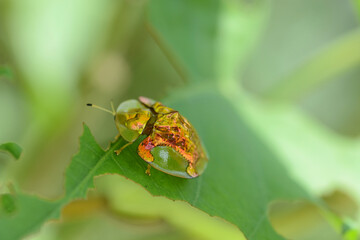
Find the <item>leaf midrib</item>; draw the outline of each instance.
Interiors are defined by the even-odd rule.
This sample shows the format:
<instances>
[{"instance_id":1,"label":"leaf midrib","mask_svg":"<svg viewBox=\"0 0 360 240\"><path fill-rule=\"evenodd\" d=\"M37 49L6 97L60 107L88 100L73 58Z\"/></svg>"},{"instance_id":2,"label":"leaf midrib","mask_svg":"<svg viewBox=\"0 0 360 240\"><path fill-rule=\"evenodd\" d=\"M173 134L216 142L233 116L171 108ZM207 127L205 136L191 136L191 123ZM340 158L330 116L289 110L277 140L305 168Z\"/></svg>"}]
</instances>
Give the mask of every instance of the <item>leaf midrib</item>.
<instances>
[{"instance_id":1,"label":"leaf midrib","mask_svg":"<svg viewBox=\"0 0 360 240\"><path fill-rule=\"evenodd\" d=\"M61 210L61 208L69 202L75 200L71 198L74 196L74 195L85 182L86 181L95 173L99 166L100 165L109 157L107 156L111 154L115 151L111 151L120 146L120 142L117 142L107 150L96 164L89 172L80 182L77 186L77 187L72 190L70 194L64 193L67 195L63 199L59 200L57 205L50 211L43 215L43 217L38 219L38 221L36 221L28 227L19 232L15 235L14 236L15 239L19 239L24 236L25 236L31 232L30 230L36 228L36 227L40 221L41 223L39 227L39 228L56 212ZM43 219L43 221L39 220Z\"/></svg>"},{"instance_id":2,"label":"leaf midrib","mask_svg":"<svg viewBox=\"0 0 360 240\"><path fill-rule=\"evenodd\" d=\"M67 200L73 200L72 198L73 196L85 182L89 180L89 178L94 177L93 175L101 164L108 158L108 155L110 155L114 153L114 149L118 148L120 144L120 142L117 142L106 151L104 151L104 154L91 170L89 172L80 182L77 186L77 187L72 190L70 194L66 194L68 195L64 198L64 202L66 205Z\"/></svg>"}]
</instances>

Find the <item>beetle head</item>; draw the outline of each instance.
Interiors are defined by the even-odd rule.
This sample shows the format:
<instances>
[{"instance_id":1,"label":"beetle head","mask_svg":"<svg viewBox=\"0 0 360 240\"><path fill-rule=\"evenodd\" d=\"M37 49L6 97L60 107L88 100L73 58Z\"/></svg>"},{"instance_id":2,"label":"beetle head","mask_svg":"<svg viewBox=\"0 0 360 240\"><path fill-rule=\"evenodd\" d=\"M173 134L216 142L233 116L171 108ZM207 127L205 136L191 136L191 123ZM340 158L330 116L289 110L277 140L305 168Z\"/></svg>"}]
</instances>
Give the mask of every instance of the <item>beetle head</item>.
<instances>
[{"instance_id":1,"label":"beetle head","mask_svg":"<svg viewBox=\"0 0 360 240\"><path fill-rule=\"evenodd\" d=\"M144 129L147 123L151 117L151 113L150 109L145 106L138 101L133 99L122 102L116 110L115 119L115 123L118 130L122 137L126 140L130 142L134 141L140 136Z\"/></svg>"}]
</instances>

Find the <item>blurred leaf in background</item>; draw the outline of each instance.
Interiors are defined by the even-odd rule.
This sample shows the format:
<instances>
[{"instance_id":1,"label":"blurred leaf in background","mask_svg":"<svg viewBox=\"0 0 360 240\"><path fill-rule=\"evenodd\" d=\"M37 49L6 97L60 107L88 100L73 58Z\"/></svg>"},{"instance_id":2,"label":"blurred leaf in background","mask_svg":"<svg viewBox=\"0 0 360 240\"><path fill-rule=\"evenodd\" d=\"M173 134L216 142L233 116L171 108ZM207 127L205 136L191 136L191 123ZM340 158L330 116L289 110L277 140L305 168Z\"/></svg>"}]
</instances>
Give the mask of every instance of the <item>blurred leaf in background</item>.
<instances>
[{"instance_id":1,"label":"blurred leaf in background","mask_svg":"<svg viewBox=\"0 0 360 240\"><path fill-rule=\"evenodd\" d=\"M15 159L19 159L22 151L22 148L18 145L15 143L13 143L9 142L11 143L6 143L0 144L0 151L6 152L12 155Z\"/></svg>"},{"instance_id":2,"label":"blurred leaf in background","mask_svg":"<svg viewBox=\"0 0 360 240\"><path fill-rule=\"evenodd\" d=\"M14 76L12 76L12 72L9 67L5 66L1 66L0 64L0 78L5 78L10 79Z\"/></svg>"}]
</instances>

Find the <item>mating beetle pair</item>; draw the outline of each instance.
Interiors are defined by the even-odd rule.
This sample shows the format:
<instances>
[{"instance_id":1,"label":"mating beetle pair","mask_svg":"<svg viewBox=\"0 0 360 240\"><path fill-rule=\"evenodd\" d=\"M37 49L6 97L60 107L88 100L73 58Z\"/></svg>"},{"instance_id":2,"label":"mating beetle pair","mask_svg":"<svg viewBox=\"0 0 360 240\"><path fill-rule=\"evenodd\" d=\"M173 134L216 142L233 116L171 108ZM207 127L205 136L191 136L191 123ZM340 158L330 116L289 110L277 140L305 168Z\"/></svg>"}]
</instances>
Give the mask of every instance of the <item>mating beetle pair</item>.
<instances>
[{"instance_id":1,"label":"mating beetle pair","mask_svg":"<svg viewBox=\"0 0 360 240\"><path fill-rule=\"evenodd\" d=\"M150 166L151 166L163 172L177 177L186 178L193 178L202 174L207 166L208 158L197 133L192 125L179 112L151 99L140 96L138 100L128 100L121 103L115 112L113 106L111 111L92 104L87 105L109 112L114 115L116 126L120 135L129 142L114 152L118 154L126 147L136 141L140 135L148 136L139 144L137 152L140 157L149 164L146 173L150 175Z\"/></svg>"}]
</instances>

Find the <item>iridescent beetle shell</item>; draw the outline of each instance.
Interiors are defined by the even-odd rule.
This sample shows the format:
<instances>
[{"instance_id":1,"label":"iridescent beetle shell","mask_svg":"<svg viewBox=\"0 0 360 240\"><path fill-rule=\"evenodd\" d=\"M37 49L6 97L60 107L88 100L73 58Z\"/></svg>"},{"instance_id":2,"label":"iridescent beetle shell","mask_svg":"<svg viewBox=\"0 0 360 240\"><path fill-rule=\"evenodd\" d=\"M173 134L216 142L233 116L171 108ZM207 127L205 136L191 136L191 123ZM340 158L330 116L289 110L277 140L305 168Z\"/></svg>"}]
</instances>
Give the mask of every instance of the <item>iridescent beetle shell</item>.
<instances>
[{"instance_id":1,"label":"iridescent beetle shell","mask_svg":"<svg viewBox=\"0 0 360 240\"><path fill-rule=\"evenodd\" d=\"M130 143L134 142L141 135L148 136L138 145L138 155L151 166L161 171L174 176L185 178L193 178L202 174L207 166L208 158L205 150L196 131L186 118L183 117L179 112L151 99L139 96L139 100L128 100L120 104L115 115L115 122L121 136ZM124 148L121 148L118 153Z\"/></svg>"}]
</instances>

